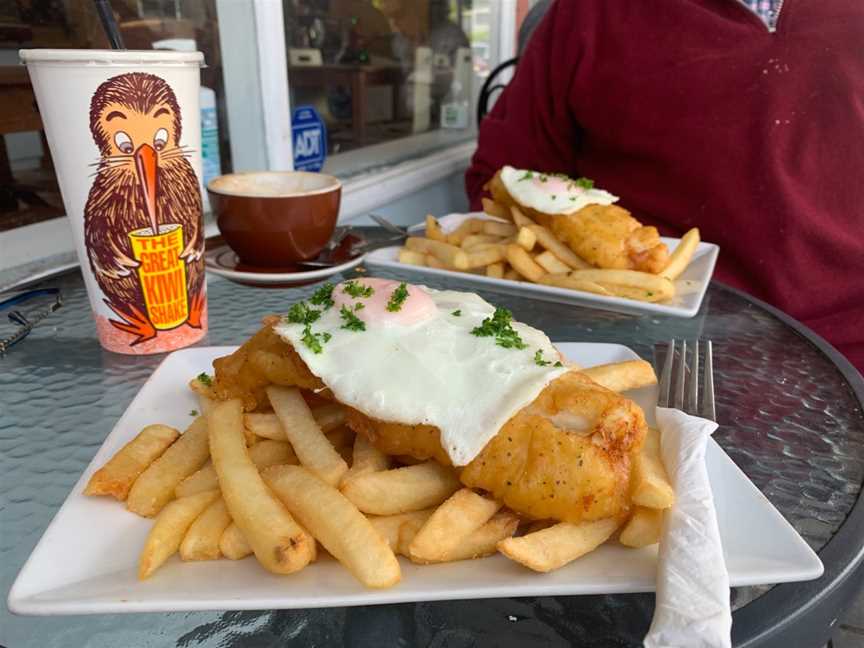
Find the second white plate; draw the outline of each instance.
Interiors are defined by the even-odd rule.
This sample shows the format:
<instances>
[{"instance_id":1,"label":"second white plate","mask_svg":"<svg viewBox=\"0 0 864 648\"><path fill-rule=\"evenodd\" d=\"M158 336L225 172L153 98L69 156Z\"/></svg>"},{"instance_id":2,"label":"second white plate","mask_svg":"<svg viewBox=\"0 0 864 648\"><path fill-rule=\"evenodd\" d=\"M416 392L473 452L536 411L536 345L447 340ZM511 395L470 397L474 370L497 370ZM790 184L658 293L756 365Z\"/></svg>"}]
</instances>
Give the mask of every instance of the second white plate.
<instances>
[{"instance_id":1,"label":"second white plate","mask_svg":"<svg viewBox=\"0 0 864 648\"><path fill-rule=\"evenodd\" d=\"M376 250L367 254L365 260L366 266L395 269L420 275L432 275L446 277L455 276L478 289L492 290L507 294L631 314L657 314L688 318L697 314L712 276L720 248L715 244L700 242L688 267L676 283L676 296L668 303L651 303L616 297L607 296L521 281L494 278L473 274L406 264L399 262L398 257L399 247L389 247ZM438 220L445 232L451 232L462 222L470 217L497 220L479 212L464 214L450 214ZM677 247L681 239L662 237L671 252ZM421 224L409 230L419 234L424 230Z\"/></svg>"}]
</instances>

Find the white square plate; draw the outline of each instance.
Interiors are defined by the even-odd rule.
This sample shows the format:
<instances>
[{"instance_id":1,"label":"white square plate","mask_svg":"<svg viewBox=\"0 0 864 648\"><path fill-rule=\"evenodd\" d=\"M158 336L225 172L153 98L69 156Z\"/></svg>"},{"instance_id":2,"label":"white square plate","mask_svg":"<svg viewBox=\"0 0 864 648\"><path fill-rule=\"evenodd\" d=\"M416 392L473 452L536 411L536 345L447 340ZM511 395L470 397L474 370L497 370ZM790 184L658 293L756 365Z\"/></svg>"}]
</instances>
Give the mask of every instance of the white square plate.
<instances>
[{"instance_id":1,"label":"white square plate","mask_svg":"<svg viewBox=\"0 0 864 648\"><path fill-rule=\"evenodd\" d=\"M719 246L701 241L695 251L688 267L676 282L676 296L667 303L651 303L519 281L493 278L485 276L400 263L398 259L399 246L383 248L367 253L365 261L367 266L389 268L424 275L450 276L455 275L480 289L491 290L507 294L630 314L657 314L687 318L695 316L698 312L714 270L719 251ZM480 212L464 214L450 214L438 220L445 232L452 232L467 218L498 220ZM680 239L661 237L671 252L680 244ZM418 225L408 230L418 234L424 231L424 226Z\"/></svg>"},{"instance_id":2,"label":"white square plate","mask_svg":"<svg viewBox=\"0 0 864 648\"><path fill-rule=\"evenodd\" d=\"M129 513L114 499L86 497L81 493L92 473L147 424L162 422L182 429L191 422L190 411L198 406L187 386L188 377L211 371L213 359L231 352L234 347L206 347L181 350L168 356L144 385L71 492L19 574L9 594L8 608L17 614L68 614L239 609L305 608L452 599L638 592L655 590L656 547L634 550L609 543L554 573L535 574L500 555L480 560L419 567L402 558L403 582L388 590L365 590L337 561L325 559L292 576L275 576L264 571L253 558L184 564L175 556L146 582L136 580L137 557L153 521ZM814 579L822 574L822 564L814 552L716 444L711 442L707 459L732 586ZM612 344L562 343L557 345L568 358L584 366L636 358L636 354L626 347ZM630 393L652 419L656 388L645 388Z\"/></svg>"}]
</instances>

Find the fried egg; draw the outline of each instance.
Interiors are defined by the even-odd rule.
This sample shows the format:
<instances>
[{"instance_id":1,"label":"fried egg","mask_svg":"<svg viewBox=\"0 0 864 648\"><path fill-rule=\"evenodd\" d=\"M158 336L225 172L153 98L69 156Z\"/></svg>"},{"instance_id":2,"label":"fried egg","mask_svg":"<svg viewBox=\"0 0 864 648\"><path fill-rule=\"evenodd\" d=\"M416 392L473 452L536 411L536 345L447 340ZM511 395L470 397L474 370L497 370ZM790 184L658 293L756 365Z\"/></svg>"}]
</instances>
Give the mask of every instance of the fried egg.
<instances>
[{"instance_id":1,"label":"fried egg","mask_svg":"<svg viewBox=\"0 0 864 648\"><path fill-rule=\"evenodd\" d=\"M510 166L504 166L501 171L500 178L512 198L521 205L546 214L567 214L575 212L590 204L611 205L619 198L604 190L593 188L593 183L583 178L573 179L561 174L547 174L534 171L516 169Z\"/></svg>"},{"instance_id":2,"label":"fried egg","mask_svg":"<svg viewBox=\"0 0 864 648\"><path fill-rule=\"evenodd\" d=\"M441 443L455 466L468 465L513 415L533 401L548 384L569 370L546 335L537 329L509 319L509 311L498 309L475 294L438 290L376 278L364 278L335 285L331 295L332 304L306 304L290 319L284 318L273 330L294 348L309 368L333 393L337 400L373 418L407 425L426 424L438 427L441 433ZM306 308L319 312L301 321L299 314Z\"/></svg>"}]
</instances>

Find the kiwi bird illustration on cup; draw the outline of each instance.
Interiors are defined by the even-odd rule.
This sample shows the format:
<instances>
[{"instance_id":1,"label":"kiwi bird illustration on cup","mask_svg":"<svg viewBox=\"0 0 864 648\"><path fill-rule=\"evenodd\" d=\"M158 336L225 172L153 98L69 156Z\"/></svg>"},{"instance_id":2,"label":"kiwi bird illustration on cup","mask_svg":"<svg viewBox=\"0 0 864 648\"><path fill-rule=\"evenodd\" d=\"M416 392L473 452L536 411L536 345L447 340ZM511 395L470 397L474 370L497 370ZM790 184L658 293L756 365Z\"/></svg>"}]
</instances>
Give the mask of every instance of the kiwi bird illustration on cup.
<instances>
[{"instance_id":1,"label":"kiwi bird illustration on cup","mask_svg":"<svg viewBox=\"0 0 864 648\"><path fill-rule=\"evenodd\" d=\"M160 77L145 73L129 73L110 78L97 88L90 103L90 131L100 152L95 179L89 192L84 214L84 234L90 264L106 304L118 318L109 320L114 327L131 335L130 346L152 339L161 331L185 325L201 329L205 300L201 200L198 179L187 157L191 151L180 144L182 117L176 96L170 86Z\"/></svg>"}]
</instances>

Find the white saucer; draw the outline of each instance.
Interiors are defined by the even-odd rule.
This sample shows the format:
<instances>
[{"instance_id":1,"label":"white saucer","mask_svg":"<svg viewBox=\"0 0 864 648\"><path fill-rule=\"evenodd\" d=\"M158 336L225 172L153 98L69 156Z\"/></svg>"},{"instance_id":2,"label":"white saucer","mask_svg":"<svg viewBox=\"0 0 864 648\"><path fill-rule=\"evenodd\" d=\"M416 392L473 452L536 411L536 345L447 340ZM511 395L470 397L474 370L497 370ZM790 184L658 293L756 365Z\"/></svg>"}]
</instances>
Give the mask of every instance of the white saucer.
<instances>
[{"instance_id":1,"label":"white saucer","mask_svg":"<svg viewBox=\"0 0 864 648\"><path fill-rule=\"evenodd\" d=\"M228 247L224 245L205 252L205 263L207 271L244 285L259 286L283 287L307 284L350 269L358 265L363 261L364 255L360 255L340 264L324 268L293 271L245 266L249 269L238 270L237 267L243 267L236 254Z\"/></svg>"}]
</instances>

